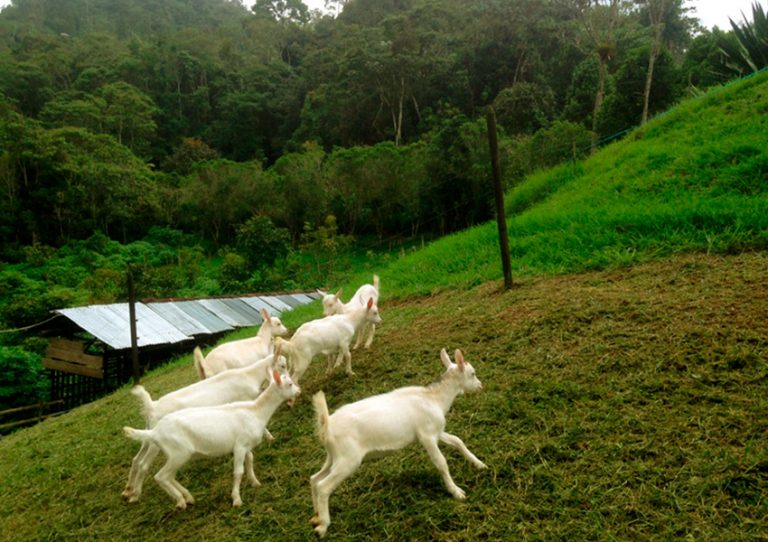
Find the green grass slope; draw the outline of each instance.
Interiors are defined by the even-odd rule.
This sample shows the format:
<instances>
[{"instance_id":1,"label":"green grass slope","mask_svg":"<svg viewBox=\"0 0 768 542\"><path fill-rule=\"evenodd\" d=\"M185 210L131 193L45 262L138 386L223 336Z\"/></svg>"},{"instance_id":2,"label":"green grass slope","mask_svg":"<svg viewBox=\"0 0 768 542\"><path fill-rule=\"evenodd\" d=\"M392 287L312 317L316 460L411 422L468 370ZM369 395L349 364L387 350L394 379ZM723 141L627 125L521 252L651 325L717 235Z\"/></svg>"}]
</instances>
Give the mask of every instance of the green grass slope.
<instances>
[{"instance_id":1,"label":"green grass slope","mask_svg":"<svg viewBox=\"0 0 768 542\"><path fill-rule=\"evenodd\" d=\"M0 440L0 540L156 540L179 541L241 540L312 541L309 476L321 467L325 455L315 436L310 396L323 388L331 409L365 396L408 384L428 384L440 375L439 348L461 348L484 384L482 392L457 398L447 424L489 468L475 471L454 449L444 449L454 480L468 492L464 503L451 498L423 450L415 445L395 455L365 465L332 496L329 540L756 540L768 533L768 363L768 287L765 280L768 254L760 252L726 256L691 255L614 270L521 280L518 288L502 293L496 281L465 291L446 291L429 297L382 303L383 323L370 350L352 356L357 376L323 375L323 361L316 360L302 381L303 394L294 409L280 408L269 427L277 440L255 449L255 470L263 486L243 488L244 506L233 510L229 496L232 474L231 458L193 462L179 474L198 502L183 512L175 511L171 500L150 478L139 503L125 504L120 496L137 444L121 435L121 426L141 424L136 400L126 390ZM154 397L195 380L189 356L144 378Z\"/></svg>"},{"instance_id":2,"label":"green grass slope","mask_svg":"<svg viewBox=\"0 0 768 542\"><path fill-rule=\"evenodd\" d=\"M465 503L451 499L425 453L417 447L364 466L332 496L329 540L754 540L768 533L768 328L766 156L767 75L761 75L686 103L586 161L532 177L507 194L516 288L503 292L494 224L482 226L397 258L380 271L382 324L371 349L352 356L357 376L324 375L317 359L301 382L304 394L294 409L279 409L269 428L277 439L255 450L255 469L263 486L243 489L244 506L233 510L229 496L232 475L231 458L193 462L179 476L198 501L185 512L174 511L171 499L149 478L141 502L128 505L119 496L138 445L121 434L122 425L142 425L138 407L128 389L0 439L0 540L276 540L312 540L309 476L321 467L325 454L315 438L310 396L323 388L332 407L403 385L431 383L440 375L439 348L461 348L485 385L479 394L459 397L448 417L448 431L459 435L490 469L477 472L453 449L444 450L455 481L468 492ZM189 355L147 375L143 382L154 398L196 380ZM318 303L286 314L289 327L320 313ZM370 277L370 269L344 288L347 294Z\"/></svg>"},{"instance_id":3,"label":"green grass slope","mask_svg":"<svg viewBox=\"0 0 768 542\"><path fill-rule=\"evenodd\" d=\"M727 253L768 248L768 71L685 102L581 163L569 164L531 176L505 195L513 276L566 273L625 265L692 251ZM414 255L396 261L387 270L381 283L395 295L418 295L458 286L471 286L502 277L495 222L441 240Z\"/></svg>"}]
</instances>

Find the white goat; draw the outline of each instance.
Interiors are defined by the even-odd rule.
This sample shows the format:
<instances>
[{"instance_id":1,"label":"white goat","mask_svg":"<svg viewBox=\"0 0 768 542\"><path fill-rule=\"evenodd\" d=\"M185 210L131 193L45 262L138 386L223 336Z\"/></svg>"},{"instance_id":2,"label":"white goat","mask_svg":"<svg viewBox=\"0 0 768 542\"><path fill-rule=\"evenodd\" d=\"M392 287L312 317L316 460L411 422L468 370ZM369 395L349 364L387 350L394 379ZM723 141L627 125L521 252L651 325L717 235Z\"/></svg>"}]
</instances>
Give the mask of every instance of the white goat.
<instances>
[{"instance_id":1,"label":"white goat","mask_svg":"<svg viewBox=\"0 0 768 542\"><path fill-rule=\"evenodd\" d=\"M426 387L414 386L401 388L342 406L330 416L323 391L314 394L313 402L317 418L317 433L327 452L327 458L321 470L311 476L311 490L315 514L311 519L317 535L324 536L330 524L328 501L330 494L367 459L398 450L415 441L420 442L439 471L448 490L457 499L465 499L465 493L451 478L446 461L438 446L438 441L456 448L477 468L486 468L485 464L469 451L460 438L444 431L446 421L445 416L457 395L481 389L482 385L470 364L465 362L460 349L455 352L456 364L452 363L444 348L440 357L447 370L438 382Z\"/></svg>"},{"instance_id":2,"label":"white goat","mask_svg":"<svg viewBox=\"0 0 768 542\"><path fill-rule=\"evenodd\" d=\"M232 493L233 506L241 506L240 486L244 471L254 487L260 485L253 471L253 448L261 442L268 422L282 402L295 399L301 391L288 375L282 375L275 369L269 368L272 374L271 382L265 391L254 400L232 403L218 406L189 408L170 413L161 419L154 428L142 430L128 427L123 428L125 436L162 449L167 458L165 465L155 474L155 481L175 500L177 508L185 509L187 505L194 503L194 499L187 489L175 479L176 472L193 457L216 457L232 453L234 458L234 475Z\"/></svg>"},{"instance_id":3,"label":"white goat","mask_svg":"<svg viewBox=\"0 0 768 542\"><path fill-rule=\"evenodd\" d=\"M280 355L280 349L276 348L274 353L247 367L226 371L171 392L154 401L142 385L137 385L131 390L132 394L139 398L142 404L141 410L148 428L154 427L164 416L179 410L192 407L213 406L239 401L251 400L258 396L268 379L267 369L273 365L282 372L287 372L287 359ZM149 443L144 443L133 459L127 483L122 495L131 502L136 502L141 496L143 483L149 468L159 452L157 447ZM273 439L267 430L267 439Z\"/></svg>"},{"instance_id":4,"label":"white goat","mask_svg":"<svg viewBox=\"0 0 768 542\"><path fill-rule=\"evenodd\" d=\"M299 327L290 340L276 338L276 345L281 345L282 351L286 352L294 379L297 383L314 357L320 354L330 355L338 352L335 367L341 363L342 358L346 359L346 373L354 376L351 366L351 357L349 346L354 335L365 323L380 323L381 319L376 305L371 297L367 303L347 313L329 316L304 323ZM327 372L334 368L328 363Z\"/></svg>"},{"instance_id":5,"label":"white goat","mask_svg":"<svg viewBox=\"0 0 768 542\"><path fill-rule=\"evenodd\" d=\"M204 358L199 346L194 348L194 363L200 379L204 379L225 370L243 367L262 359L273 351L272 340L274 336L284 336L289 332L278 317L271 317L266 309L261 308L261 314L263 322L256 336L240 340L225 343L216 347Z\"/></svg>"},{"instance_id":6,"label":"white goat","mask_svg":"<svg viewBox=\"0 0 768 542\"><path fill-rule=\"evenodd\" d=\"M379 275L373 274L373 284L365 284L360 286L348 303L343 303L340 298L342 291L340 288L336 294L325 294L322 300L324 317L336 314L343 314L365 305L368 299L373 298L374 304L378 305L379 293ZM358 333L353 349L358 348L365 336L365 348L368 348L372 342L375 331L375 323L367 323Z\"/></svg>"}]
</instances>

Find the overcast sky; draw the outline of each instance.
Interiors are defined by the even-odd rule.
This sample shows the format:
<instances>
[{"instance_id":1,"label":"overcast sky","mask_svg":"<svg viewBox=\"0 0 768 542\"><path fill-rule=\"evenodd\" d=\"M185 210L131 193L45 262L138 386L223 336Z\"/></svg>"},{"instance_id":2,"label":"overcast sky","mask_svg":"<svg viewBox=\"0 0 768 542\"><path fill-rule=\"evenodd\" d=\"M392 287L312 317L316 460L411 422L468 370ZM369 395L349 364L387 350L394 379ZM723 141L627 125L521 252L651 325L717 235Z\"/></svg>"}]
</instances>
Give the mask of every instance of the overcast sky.
<instances>
[{"instance_id":1,"label":"overcast sky","mask_svg":"<svg viewBox=\"0 0 768 542\"><path fill-rule=\"evenodd\" d=\"M722 29L726 30L731 29L727 18L731 18L737 22L742 23L742 11L751 21L751 5L755 0L687 0L685 5L696 8L696 15L705 27L710 28L716 25ZM324 0L303 0L312 9L323 7ZM10 0L0 0L0 6L4 6L10 4ZM764 7L766 7L766 0L759 0ZM243 3L249 4L254 3L247 0Z\"/></svg>"}]
</instances>

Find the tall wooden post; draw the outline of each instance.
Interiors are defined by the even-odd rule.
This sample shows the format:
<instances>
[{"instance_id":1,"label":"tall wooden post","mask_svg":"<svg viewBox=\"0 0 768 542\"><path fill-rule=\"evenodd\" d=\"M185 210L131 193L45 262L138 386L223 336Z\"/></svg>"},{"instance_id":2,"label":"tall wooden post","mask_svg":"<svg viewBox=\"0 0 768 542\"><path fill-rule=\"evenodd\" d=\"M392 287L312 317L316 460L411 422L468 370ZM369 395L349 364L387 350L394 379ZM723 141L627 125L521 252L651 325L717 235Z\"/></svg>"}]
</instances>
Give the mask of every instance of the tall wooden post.
<instances>
[{"instance_id":1,"label":"tall wooden post","mask_svg":"<svg viewBox=\"0 0 768 542\"><path fill-rule=\"evenodd\" d=\"M489 107L487 114L487 126L491 159L497 223L504 279L505 289L510 289L512 285L511 267L508 236L505 214L503 193L499 163L497 133L495 112L493 107Z\"/></svg>"},{"instance_id":2,"label":"tall wooden post","mask_svg":"<svg viewBox=\"0 0 768 542\"><path fill-rule=\"evenodd\" d=\"M139 362L138 349L138 342L136 320L135 301L136 303L133 273L129 265L127 272L129 316L130 327L131 345L132 371L133 382L135 386L140 383L141 374L141 370Z\"/></svg>"}]
</instances>

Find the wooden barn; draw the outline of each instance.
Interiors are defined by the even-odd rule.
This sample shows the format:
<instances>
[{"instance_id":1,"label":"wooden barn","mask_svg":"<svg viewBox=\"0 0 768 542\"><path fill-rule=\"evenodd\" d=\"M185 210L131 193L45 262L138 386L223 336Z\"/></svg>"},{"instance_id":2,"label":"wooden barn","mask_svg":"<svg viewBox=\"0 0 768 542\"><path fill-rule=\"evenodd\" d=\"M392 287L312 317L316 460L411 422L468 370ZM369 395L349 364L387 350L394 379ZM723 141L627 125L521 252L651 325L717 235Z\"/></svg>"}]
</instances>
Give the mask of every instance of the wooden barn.
<instances>
[{"instance_id":1,"label":"wooden barn","mask_svg":"<svg viewBox=\"0 0 768 542\"><path fill-rule=\"evenodd\" d=\"M50 375L51 389L50 400L66 410L101 397L128 382L132 376L132 349L128 303L115 303L54 310L55 317L46 323L42 333L51 338L43 363ZM161 300L135 303L137 345L142 372L165 361L174 355L191 352L195 345L214 342L219 336L237 328L257 326L263 322L260 311L264 307L273 317L319 298L322 294L315 292L292 293L183 300Z\"/></svg>"}]
</instances>

